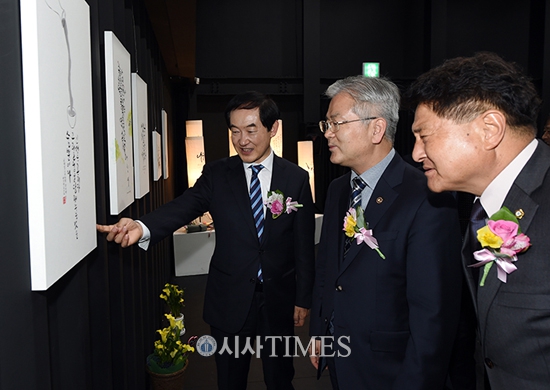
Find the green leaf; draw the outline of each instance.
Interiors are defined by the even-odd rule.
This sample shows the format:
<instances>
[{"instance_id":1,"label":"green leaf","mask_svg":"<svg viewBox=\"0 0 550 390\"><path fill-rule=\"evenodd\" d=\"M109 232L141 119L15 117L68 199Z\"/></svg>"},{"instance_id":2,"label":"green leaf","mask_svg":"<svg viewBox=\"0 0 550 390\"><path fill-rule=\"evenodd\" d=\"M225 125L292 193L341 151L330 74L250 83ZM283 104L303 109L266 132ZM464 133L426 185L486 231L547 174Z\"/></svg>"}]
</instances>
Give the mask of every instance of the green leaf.
<instances>
[{"instance_id":1,"label":"green leaf","mask_svg":"<svg viewBox=\"0 0 550 390\"><path fill-rule=\"evenodd\" d=\"M504 220L511 221L517 223L518 223L518 221L514 214L506 207L504 205L503 207L492 215L489 219L495 221L500 220Z\"/></svg>"}]
</instances>

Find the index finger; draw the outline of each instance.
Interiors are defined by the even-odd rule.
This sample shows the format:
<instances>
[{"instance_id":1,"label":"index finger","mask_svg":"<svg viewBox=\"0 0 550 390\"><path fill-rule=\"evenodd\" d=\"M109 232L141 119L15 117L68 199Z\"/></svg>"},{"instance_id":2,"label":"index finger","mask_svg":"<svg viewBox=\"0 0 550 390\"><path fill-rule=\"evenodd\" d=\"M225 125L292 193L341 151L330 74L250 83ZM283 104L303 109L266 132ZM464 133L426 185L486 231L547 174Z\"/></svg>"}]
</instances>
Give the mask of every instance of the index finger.
<instances>
[{"instance_id":1,"label":"index finger","mask_svg":"<svg viewBox=\"0 0 550 390\"><path fill-rule=\"evenodd\" d=\"M98 232L103 233L110 233L114 225L102 225L96 224L96 228Z\"/></svg>"}]
</instances>

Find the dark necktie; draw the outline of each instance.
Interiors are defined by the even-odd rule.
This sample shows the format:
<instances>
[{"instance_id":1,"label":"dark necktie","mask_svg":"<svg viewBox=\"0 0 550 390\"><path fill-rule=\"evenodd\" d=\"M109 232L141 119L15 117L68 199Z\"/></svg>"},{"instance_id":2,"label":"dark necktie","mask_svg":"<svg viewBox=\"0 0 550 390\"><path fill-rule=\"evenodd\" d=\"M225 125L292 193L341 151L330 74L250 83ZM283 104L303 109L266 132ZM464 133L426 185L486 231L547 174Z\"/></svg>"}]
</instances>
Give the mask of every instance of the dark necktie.
<instances>
[{"instance_id":1,"label":"dark necktie","mask_svg":"<svg viewBox=\"0 0 550 390\"><path fill-rule=\"evenodd\" d=\"M473 253L481 249L481 245L477 238L477 231L484 226L485 226L486 222L487 215L481 204L479 197L474 203L471 211L469 224L468 227L470 253L472 260L472 265L478 262L473 258ZM479 279L479 267L472 267L472 271L476 287Z\"/></svg>"},{"instance_id":2,"label":"dark necktie","mask_svg":"<svg viewBox=\"0 0 550 390\"><path fill-rule=\"evenodd\" d=\"M470 215L469 230L470 248L473 257L473 252L481 249L481 245L477 238L477 231L484 226L485 226L486 222L487 215L481 204L479 197L474 203Z\"/></svg>"},{"instance_id":3,"label":"dark necktie","mask_svg":"<svg viewBox=\"0 0 550 390\"><path fill-rule=\"evenodd\" d=\"M352 180L353 186L352 191L350 197L349 208L356 208L361 205L362 196L362 192L365 188L367 184L364 181L359 175ZM355 238L346 236L346 239L344 245L344 257L345 257L354 239Z\"/></svg>"},{"instance_id":4,"label":"dark necktie","mask_svg":"<svg viewBox=\"0 0 550 390\"><path fill-rule=\"evenodd\" d=\"M264 168L261 164L259 165L251 165L252 173L250 187L250 196L251 206L257 231L258 240L261 244L263 235L264 225L264 221L263 204L261 188L260 182L258 177L258 173ZM260 265L258 272L258 281L263 282L262 270Z\"/></svg>"}]
</instances>

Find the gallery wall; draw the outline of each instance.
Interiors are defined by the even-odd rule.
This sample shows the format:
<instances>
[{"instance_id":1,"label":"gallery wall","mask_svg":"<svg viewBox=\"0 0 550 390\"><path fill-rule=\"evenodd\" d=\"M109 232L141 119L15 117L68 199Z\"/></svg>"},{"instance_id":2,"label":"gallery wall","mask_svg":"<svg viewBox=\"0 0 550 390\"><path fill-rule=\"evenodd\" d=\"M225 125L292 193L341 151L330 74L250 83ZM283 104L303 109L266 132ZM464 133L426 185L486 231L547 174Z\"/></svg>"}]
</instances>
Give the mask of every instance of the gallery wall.
<instances>
[{"instance_id":1,"label":"gallery wall","mask_svg":"<svg viewBox=\"0 0 550 390\"><path fill-rule=\"evenodd\" d=\"M0 161L5 168L0 176L0 289L0 389L148 389L148 379L144 368L146 356L151 353L156 329L160 328L163 308L158 296L163 286L173 276L173 260L171 240L166 240L147 252L135 248L122 250L113 244L108 244L102 235L97 234L97 246L49 288L38 291L31 291L31 268L27 200L25 133L19 0L5 0L0 3L0 49L3 53L0 76L2 90L0 94L3 140L0 144ZM122 216L136 218L173 198L174 178L150 179L150 192L113 216L110 208L105 75L104 31L112 31L131 55L131 72L137 72L148 86L148 131L161 131L161 110L165 110L170 117L173 113L170 83L144 6L138 1L89 0L90 19L93 137L95 201L90 207L99 224L112 224ZM61 234L54 226L48 229L47 235ZM69 24L69 34L75 33L75 28ZM59 94L65 93L66 87L60 88ZM171 137L172 125L166 133Z\"/></svg>"},{"instance_id":2,"label":"gallery wall","mask_svg":"<svg viewBox=\"0 0 550 390\"><path fill-rule=\"evenodd\" d=\"M511 1L491 0L381 0L365 1L343 0L283 0L278 2L197 0L196 26L196 74L200 82L168 76L142 0L87 0L90 10L95 198L96 219L100 223L114 223L122 216L136 218L162 205L187 188L184 147L185 119L203 119L207 162L228 155L227 131L223 117L224 106L234 94L251 88L270 93L281 106L285 134L284 157L297 161L296 141L312 138L315 143L318 210L323 210L323 194L331 179L343 171L329 163L325 142L317 128L317 121L324 117L328 102L321 94L333 80L360 72L362 61L381 61L381 72L404 88L421 73L447 58L491 49L523 66L531 74L544 99L543 118L550 110L550 0ZM56 390L63 389L147 389L148 382L143 359L150 352L163 309L158 295L161 286L173 276L173 250L169 238L146 252L135 248L121 249L98 236L96 248L45 291L31 291L30 247L26 163L19 0L0 0L0 111L2 138L0 145L0 353L0 389ZM104 58L104 31L113 31L131 55L131 72L137 72L148 85L148 131L161 130L161 109L166 110L169 121L168 132L172 140L169 155L170 178L150 181L150 192L114 216L109 207L108 156ZM403 156L410 152L411 113L402 111L396 147Z\"/></svg>"}]
</instances>

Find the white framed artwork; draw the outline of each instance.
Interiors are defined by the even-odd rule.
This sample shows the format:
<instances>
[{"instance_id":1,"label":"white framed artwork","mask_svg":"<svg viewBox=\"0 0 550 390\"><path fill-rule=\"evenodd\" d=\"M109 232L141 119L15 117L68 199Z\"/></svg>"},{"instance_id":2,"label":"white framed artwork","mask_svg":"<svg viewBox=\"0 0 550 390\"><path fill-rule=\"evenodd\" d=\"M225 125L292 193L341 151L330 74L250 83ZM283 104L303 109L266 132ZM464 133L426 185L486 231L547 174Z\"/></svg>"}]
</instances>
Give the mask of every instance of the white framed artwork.
<instances>
[{"instance_id":1,"label":"white framed artwork","mask_svg":"<svg viewBox=\"0 0 550 390\"><path fill-rule=\"evenodd\" d=\"M147 85L137 73L132 73L132 118L134 157L134 172L135 198L140 199L149 192L149 145L148 122Z\"/></svg>"},{"instance_id":2,"label":"white framed artwork","mask_svg":"<svg viewBox=\"0 0 550 390\"><path fill-rule=\"evenodd\" d=\"M169 144L168 135L168 116L166 110L162 109L161 117L162 119L162 139L163 161L163 176L166 180L169 176L168 153L168 142Z\"/></svg>"},{"instance_id":3,"label":"white framed artwork","mask_svg":"<svg viewBox=\"0 0 550 390\"><path fill-rule=\"evenodd\" d=\"M21 0L20 6L25 133L28 205L29 241L32 290L43 291L50 287L97 246L93 132L90 25L89 7L85 0Z\"/></svg>"},{"instance_id":4,"label":"white framed artwork","mask_svg":"<svg viewBox=\"0 0 550 390\"><path fill-rule=\"evenodd\" d=\"M134 177L132 135L131 84L131 56L114 34L110 31L104 31L105 49L106 108L107 114L108 169L109 171L110 215L118 215L134 201Z\"/></svg>"},{"instance_id":5,"label":"white framed artwork","mask_svg":"<svg viewBox=\"0 0 550 390\"><path fill-rule=\"evenodd\" d=\"M153 157L153 177L154 181L158 181L162 175L162 145L161 136L156 130L152 132Z\"/></svg>"}]
</instances>

